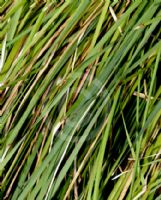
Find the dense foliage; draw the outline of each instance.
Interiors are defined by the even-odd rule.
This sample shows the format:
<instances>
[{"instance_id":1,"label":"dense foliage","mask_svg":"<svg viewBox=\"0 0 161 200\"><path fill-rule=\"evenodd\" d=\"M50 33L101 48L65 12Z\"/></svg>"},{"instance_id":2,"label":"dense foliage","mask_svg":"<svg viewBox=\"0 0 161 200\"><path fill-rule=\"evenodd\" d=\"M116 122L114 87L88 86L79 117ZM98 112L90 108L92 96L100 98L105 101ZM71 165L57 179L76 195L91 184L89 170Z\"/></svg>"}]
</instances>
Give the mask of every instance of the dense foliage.
<instances>
[{"instance_id":1,"label":"dense foliage","mask_svg":"<svg viewBox=\"0 0 161 200\"><path fill-rule=\"evenodd\" d=\"M161 1L157 0L119 0L112 1L108 0L64 0L60 1L52 0L41 1L25 0L9 0L0 2L0 42L0 133L0 199L22 200L26 199L33 200L64 199L110 200L135 199L147 200L161 199L161 117L161 66Z\"/></svg>"}]
</instances>

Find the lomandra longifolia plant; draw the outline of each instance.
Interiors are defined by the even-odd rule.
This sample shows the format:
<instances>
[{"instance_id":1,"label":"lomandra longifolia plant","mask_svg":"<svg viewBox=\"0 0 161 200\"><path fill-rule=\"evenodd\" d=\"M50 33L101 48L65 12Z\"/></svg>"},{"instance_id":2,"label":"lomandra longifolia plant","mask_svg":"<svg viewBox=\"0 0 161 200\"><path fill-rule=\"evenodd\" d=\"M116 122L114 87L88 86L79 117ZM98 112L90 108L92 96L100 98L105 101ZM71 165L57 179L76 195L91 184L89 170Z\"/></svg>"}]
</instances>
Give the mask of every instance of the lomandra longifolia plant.
<instances>
[{"instance_id":1,"label":"lomandra longifolia plant","mask_svg":"<svg viewBox=\"0 0 161 200\"><path fill-rule=\"evenodd\" d=\"M161 80L161 0L113 0L64 0L60 1L54 0L14 0L0 1L0 199L9 200L104 200L161 200Z\"/></svg>"}]
</instances>

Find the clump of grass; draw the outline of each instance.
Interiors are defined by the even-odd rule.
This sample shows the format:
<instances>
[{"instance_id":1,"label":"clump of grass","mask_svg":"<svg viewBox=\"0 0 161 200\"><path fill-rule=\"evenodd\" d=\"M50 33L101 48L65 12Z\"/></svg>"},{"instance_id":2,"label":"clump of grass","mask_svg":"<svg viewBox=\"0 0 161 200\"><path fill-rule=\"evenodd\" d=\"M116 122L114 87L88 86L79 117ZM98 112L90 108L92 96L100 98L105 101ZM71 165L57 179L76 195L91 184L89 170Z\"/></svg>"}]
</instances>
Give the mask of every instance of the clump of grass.
<instances>
[{"instance_id":1,"label":"clump of grass","mask_svg":"<svg viewBox=\"0 0 161 200\"><path fill-rule=\"evenodd\" d=\"M0 8L1 16L0 53L0 89L1 99L0 122L0 152L1 198L14 200L35 199L85 199L90 200L107 199L111 200L134 199L160 199L161 178L160 161L161 150L160 146L161 142L161 96L160 75L161 43L160 39L161 11L161 1L108 1L86 0L76 1L72 0L60 1L23 1L5 1Z\"/></svg>"}]
</instances>

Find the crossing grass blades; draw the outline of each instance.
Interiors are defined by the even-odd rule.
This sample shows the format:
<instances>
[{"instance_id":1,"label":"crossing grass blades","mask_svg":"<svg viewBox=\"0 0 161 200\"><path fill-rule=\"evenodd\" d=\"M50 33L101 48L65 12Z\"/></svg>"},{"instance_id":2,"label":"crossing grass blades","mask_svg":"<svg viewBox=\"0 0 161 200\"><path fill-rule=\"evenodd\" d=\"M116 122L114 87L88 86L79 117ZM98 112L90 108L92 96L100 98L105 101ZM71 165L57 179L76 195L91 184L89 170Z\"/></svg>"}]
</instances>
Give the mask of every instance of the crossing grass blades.
<instances>
[{"instance_id":1,"label":"crossing grass blades","mask_svg":"<svg viewBox=\"0 0 161 200\"><path fill-rule=\"evenodd\" d=\"M51 199L68 200L105 200L132 200L146 200L161 199L161 83L160 78L161 70L161 1L157 0L144 1L140 0L117 0L113 1L107 0L69 0L63 1L49 0L43 1L10 0L1 2L0 13L0 104L1 108L0 113L0 199L21 200L47 200Z\"/></svg>"}]
</instances>

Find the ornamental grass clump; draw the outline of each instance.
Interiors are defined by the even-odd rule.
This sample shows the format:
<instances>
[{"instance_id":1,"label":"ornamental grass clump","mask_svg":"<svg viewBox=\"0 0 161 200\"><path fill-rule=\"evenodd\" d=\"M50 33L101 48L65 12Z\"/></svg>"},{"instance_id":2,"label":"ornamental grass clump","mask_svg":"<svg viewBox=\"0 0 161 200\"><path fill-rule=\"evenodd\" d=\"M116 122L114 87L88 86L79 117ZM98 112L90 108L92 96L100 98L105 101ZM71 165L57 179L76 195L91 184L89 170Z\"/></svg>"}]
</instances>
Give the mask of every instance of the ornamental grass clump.
<instances>
[{"instance_id":1,"label":"ornamental grass clump","mask_svg":"<svg viewBox=\"0 0 161 200\"><path fill-rule=\"evenodd\" d=\"M121 200L126 199L157 200L161 199L161 83L160 79L161 51L161 1L157 0L141 1L143 0L127 1L70 0L62 1L50 0L38 1L17 0L13 1L9 0L0 3L0 85L0 199L21 200L46 200L53 199L66 200L70 199L77 200Z\"/></svg>"}]
</instances>

